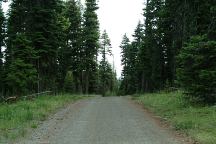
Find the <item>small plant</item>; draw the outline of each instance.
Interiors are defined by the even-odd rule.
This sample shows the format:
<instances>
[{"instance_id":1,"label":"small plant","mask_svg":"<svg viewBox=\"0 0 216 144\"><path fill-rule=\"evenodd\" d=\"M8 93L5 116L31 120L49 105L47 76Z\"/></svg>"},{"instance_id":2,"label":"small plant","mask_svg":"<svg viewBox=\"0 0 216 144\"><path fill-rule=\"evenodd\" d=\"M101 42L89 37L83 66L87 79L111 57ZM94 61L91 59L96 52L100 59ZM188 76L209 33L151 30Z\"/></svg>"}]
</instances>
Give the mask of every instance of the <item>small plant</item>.
<instances>
[{"instance_id":1,"label":"small plant","mask_svg":"<svg viewBox=\"0 0 216 144\"><path fill-rule=\"evenodd\" d=\"M32 129L36 129L38 127L37 124L33 123L31 126Z\"/></svg>"}]
</instances>

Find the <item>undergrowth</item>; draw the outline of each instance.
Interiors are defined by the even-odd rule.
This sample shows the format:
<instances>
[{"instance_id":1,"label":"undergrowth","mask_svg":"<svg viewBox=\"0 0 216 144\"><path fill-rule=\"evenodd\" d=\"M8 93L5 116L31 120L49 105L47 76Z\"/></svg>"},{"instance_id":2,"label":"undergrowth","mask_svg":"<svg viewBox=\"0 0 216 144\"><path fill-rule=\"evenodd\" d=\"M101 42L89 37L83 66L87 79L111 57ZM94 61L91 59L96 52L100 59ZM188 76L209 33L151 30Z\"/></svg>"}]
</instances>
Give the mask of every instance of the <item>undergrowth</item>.
<instances>
[{"instance_id":1,"label":"undergrowth","mask_svg":"<svg viewBox=\"0 0 216 144\"><path fill-rule=\"evenodd\" d=\"M6 143L8 141L12 141L21 136L25 136L29 128L36 129L39 123L40 122L46 120L47 116L51 113L55 111L57 109L64 106L65 105L70 102L71 102L75 101L84 97L80 96L74 96L67 94L63 95L55 96L43 96L39 97L32 101L20 101L16 103L12 104L6 104L0 103L0 144L2 143Z\"/></svg>"},{"instance_id":2,"label":"undergrowth","mask_svg":"<svg viewBox=\"0 0 216 144\"><path fill-rule=\"evenodd\" d=\"M182 92L178 91L179 92L173 92L169 93L163 92L158 93L141 95L134 97L134 99L143 104L147 108L154 112L161 117L171 123L172 126L177 130L178 130L182 131L195 140L202 144L215 144L216 140L216 107L214 106L204 106L196 105L189 103L187 99L185 99Z\"/></svg>"}]
</instances>

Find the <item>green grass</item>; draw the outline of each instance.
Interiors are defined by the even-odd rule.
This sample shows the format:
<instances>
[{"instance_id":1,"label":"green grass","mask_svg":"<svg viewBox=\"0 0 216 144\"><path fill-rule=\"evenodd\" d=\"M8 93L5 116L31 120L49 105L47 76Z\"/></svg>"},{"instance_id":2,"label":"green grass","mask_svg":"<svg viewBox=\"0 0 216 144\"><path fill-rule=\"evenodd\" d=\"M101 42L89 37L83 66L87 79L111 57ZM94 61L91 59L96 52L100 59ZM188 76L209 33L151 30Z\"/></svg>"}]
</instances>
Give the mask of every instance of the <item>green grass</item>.
<instances>
[{"instance_id":1,"label":"green grass","mask_svg":"<svg viewBox=\"0 0 216 144\"><path fill-rule=\"evenodd\" d=\"M173 92L169 93L161 92L162 93L147 94L135 97L134 99L139 102L143 104L144 104L144 106L163 118L164 119L171 123L172 126L177 130L178 130L182 131L195 140L202 144L215 144L216 142L216 106L207 106L203 107L199 106L195 106L191 104L184 99L182 92Z\"/></svg>"},{"instance_id":2,"label":"green grass","mask_svg":"<svg viewBox=\"0 0 216 144\"><path fill-rule=\"evenodd\" d=\"M62 107L69 103L80 99L84 97L80 96L75 96L69 95L65 94L67 95L51 96L42 96L38 98L33 101L20 101L16 103L12 104L4 104L0 103L0 144L2 143L6 143L6 141L12 141L22 136L22 137L25 136L29 129L36 129L40 121L42 121L46 120L47 116L51 113L55 112L58 108Z\"/></svg>"}]
</instances>

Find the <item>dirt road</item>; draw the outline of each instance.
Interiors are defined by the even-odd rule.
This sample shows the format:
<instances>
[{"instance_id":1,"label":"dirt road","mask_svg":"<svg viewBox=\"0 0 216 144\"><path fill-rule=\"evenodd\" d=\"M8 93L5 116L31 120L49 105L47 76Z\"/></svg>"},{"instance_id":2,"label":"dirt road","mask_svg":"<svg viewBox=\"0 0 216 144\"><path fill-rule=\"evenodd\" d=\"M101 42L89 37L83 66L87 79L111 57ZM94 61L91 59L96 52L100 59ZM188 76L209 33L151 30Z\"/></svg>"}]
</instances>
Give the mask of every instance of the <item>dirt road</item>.
<instances>
[{"instance_id":1,"label":"dirt road","mask_svg":"<svg viewBox=\"0 0 216 144\"><path fill-rule=\"evenodd\" d=\"M139 107L138 107L126 98L120 97L108 97L106 98L100 97L90 99L81 101L74 104L69 105L66 109L60 111L46 121L37 129L33 133L28 139L20 142L20 144L180 144L170 132L166 129L159 126L155 122L148 114L145 114L143 110Z\"/></svg>"}]
</instances>

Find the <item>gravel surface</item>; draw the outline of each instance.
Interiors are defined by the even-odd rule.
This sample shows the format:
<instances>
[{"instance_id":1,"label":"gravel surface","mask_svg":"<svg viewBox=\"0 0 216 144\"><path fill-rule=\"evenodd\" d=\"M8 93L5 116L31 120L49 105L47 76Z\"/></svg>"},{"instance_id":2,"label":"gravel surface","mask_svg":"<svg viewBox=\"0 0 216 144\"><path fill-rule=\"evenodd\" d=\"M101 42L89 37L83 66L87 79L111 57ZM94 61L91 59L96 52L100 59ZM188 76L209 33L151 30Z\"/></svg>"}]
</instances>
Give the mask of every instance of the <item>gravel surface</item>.
<instances>
[{"instance_id":1,"label":"gravel surface","mask_svg":"<svg viewBox=\"0 0 216 144\"><path fill-rule=\"evenodd\" d=\"M123 97L96 97L91 99L86 100L82 100L74 104L69 105L66 109L61 110L39 126L27 140L20 141L19 144L180 144L180 142L174 137L168 129L162 128L147 114L139 107L137 106L128 99Z\"/></svg>"}]
</instances>

